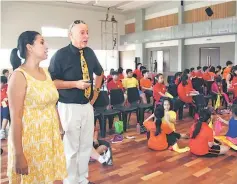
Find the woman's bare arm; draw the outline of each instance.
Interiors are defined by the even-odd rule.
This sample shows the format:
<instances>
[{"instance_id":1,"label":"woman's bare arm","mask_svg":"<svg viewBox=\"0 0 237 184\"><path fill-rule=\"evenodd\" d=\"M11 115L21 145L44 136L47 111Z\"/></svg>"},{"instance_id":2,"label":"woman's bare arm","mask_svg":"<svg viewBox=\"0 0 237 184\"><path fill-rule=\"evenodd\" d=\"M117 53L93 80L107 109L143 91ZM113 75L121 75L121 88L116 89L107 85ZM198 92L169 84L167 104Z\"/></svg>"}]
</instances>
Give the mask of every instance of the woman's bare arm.
<instances>
[{"instance_id":1,"label":"woman's bare arm","mask_svg":"<svg viewBox=\"0 0 237 184\"><path fill-rule=\"evenodd\" d=\"M14 72L11 76L8 87L8 95L9 105L11 117L11 125L13 148L14 155L21 155L23 154L22 141L22 118L23 114L24 104L25 97L27 84L24 75L20 72Z\"/></svg>"}]
</instances>

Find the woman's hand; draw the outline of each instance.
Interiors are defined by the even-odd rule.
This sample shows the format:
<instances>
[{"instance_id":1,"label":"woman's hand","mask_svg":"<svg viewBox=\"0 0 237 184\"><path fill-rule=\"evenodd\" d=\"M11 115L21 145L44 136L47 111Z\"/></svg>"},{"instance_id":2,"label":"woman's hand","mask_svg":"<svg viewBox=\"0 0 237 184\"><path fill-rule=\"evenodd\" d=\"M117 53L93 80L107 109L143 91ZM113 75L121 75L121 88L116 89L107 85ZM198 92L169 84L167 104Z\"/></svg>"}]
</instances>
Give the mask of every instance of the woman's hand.
<instances>
[{"instance_id":1,"label":"woman's hand","mask_svg":"<svg viewBox=\"0 0 237 184\"><path fill-rule=\"evenodd\" d=\"M18 174L24 175L28 175L28 166L27 161L23 153L19 155L15 155L13 166L14 167L14 171Z\"/></svg>"}]
</instances>

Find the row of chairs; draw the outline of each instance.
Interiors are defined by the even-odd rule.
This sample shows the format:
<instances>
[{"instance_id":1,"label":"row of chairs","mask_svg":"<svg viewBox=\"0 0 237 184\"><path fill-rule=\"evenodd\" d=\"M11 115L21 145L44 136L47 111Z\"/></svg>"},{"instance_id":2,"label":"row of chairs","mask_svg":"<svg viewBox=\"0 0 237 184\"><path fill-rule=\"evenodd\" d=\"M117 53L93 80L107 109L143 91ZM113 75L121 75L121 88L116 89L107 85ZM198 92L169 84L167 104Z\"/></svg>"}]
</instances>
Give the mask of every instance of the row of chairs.
<instances>
[{"instance_id":1,"label":"row of chairs","mask_svg":"<svg viewBox=\"0 0 237 184\"><path fill-rule=\"evenodd\" d=\"M106 120L109 119L109 128L112 128L113 120L115 116L119 116L119 119L123 121L124 132L125 131L126 131L129 120L128 119L128 114L130 118L132 112L136 113L137 121L141 125L144 120L144 114L146 110L150 110L153 114L154 109L154 105L152 104L142 104L140 101L140 96L137 88L128 88L127 91L127 99L129 103L128 105L124 105L125 103L124 93L122 89L119 89L111 90L109 95L107 91L101 91L94 105L94 108L95 124L97 119L99 119L100 127L100 133L103 138L106 136ZM107 107L110 106L109 108Z\"/></svg>"}]
</instances>

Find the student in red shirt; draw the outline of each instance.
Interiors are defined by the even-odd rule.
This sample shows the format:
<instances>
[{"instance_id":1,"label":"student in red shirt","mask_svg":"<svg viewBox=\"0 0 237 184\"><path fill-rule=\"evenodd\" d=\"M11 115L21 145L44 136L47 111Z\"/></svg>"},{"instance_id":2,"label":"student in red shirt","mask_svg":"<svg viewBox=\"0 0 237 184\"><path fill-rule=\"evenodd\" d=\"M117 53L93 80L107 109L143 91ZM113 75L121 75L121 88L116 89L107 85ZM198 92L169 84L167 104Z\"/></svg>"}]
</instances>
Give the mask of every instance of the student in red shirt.
<instances>
[{"instance_id":1,"label":"student in red shirt","mask_svg":"<svg viewBox=\"0 0 237 184\"><path fill-rule=\"evenodd\" d=\"M142 78L142 74L140 69L142 65L141 63L138 63L136 69L136 71L135 69L133 73L135 74L138 81Z\"/></svg>"},{"instance_id":2,"label":"student in red shirt","mask_svg":"<svg viewBox=\"0 0 237 184\"><path fill-rule=\"evenodd\" d=\"M121 67L119 67L118 72L118 76L120 81L122 81L124 78L123 72L123 68Z\"/></svg>"},{"instance_id":3,"label":"student in red shirt","mask_svg":"<svg viewBox=\"0 0 237 184\"><path fill-rule=\"evenodd\" d=\"M229 150L229 147L223 145L219 145L214 142L214 138L213 131L208 125L211 120L211 113L209 110L205 109L200 111L200 116L198 122L194 124L191 128L190 133L190 142L189 144L191 153L192 153L199 156L214 157L224 154Z\"/></svg>"},{"instance_id":4,"label":"student in red shirt","mask_svg":"<svg viewBox=\"0 0 237 184\"><path fill-rule=\"evenodd\" d=\"M190 75L191 79L196 77L195 72L193 66L190 70Z\"/></svg>"},{"instance_id":5,"label":"student in red shirt","mask_svg":"<svg viewBox=\"0 0 237 184\"><path fill-rule=\"evenodd\" d=\"M175 74L175 83L178 87L178 85L180 82L180 78L182 74L182 72L178 72L176 73Z\"/></svg>"},{"instance_id":6,"label":"student in red shirt","mask_svg":"<svg viewBox=\"0 0 237 184\"><path fill-rule=\"evenodd\" d=\"M159 73L157 76L156 75L154 79L153 94L156 104L161 101L162 98L167 97L165 93L167 92L166 86L164 84L164 79L163 74Z\"/></svg>"},{"instance_id":7,"label":"student in red shirt","mask_svg":"<svg viewBox=\"0 0 237 184\"><path fill-rule=\"evenodd\" d=\"M190 70L188 69L186 69L184 70L182 75L187 75L188 77L188 86L191 88L193 88L192 82L192 78L190 72Z\"/></svg>"},{"instance_id":8,"label":"student in red shirt","mask_svg":"<svg viewBox=\"0 0 237 184\"><path fill-rule=\"evenodd\" d=\"M177 144L177 140L181 138L186 138L186 134L181 134L174 132L170 124L166 122L162 122L162 118L164 117L164 109L162 105L158 105L153 115L151 116L143 123L144 125L148 131L148 147L153 150L159 151L161 150L165 150L169 148L180 153L184 152L189 151L189 148L186 148L180 149ZM153 118L154 118L155 116L155 121L148 121Z\"/></svg>"},{"instance_id":9,"label":"student in red shirt","mask_svg":"<svg viewBox=\"0 0 237 184\"><path fill-rule=\"evenodd\" d=\"M6 129L9 119L10 121L10 116L8 104L7 89L8 85L7 84L7 78L5 76L1 76L1 98L0 96L1 100L1 124L0 137L1 141L2 139L6 139L7 135Z\"/></svg>"},{"instance_id":10,"label":"student in red shirt","mask_svg":"<svg viewBox=\"0 0 237 184\"><path fill-rule=\"evenodd\" d=\"M150 81L149 77L149 73L148 72L150 71L146 70L143 70L142 73L143 77L144 78L140 79L140 84L141 90L145 93L147 98L150 98L150 103L153 103L153 97L152 99L153 93L152 89L153 90L151 79Z\"/></svg>"},{"instance_id":11,"label":"student in red shirt","mask_svg":"<svg viewBox=\"0 0 237 184\"><path fill-rule=\"evenodd\" d=\"M110 73L106 78L108 84L112 79L112 74L114 71L113 67L110 71Z\"/></svg>"},{"instance_id":12,"label":"student in red shirt","mask_svg":"<svg viewBox=\"0 0 237 184\"><path fill-rule=\"evenodd\" d=\"M119 79L119 75L118 77L119 73L117 71L113 71L115 72L112 72L112 79L107 85L108 92L109 91L115 89L124 89L122 83Z\"/></svg>"}]
</instances>

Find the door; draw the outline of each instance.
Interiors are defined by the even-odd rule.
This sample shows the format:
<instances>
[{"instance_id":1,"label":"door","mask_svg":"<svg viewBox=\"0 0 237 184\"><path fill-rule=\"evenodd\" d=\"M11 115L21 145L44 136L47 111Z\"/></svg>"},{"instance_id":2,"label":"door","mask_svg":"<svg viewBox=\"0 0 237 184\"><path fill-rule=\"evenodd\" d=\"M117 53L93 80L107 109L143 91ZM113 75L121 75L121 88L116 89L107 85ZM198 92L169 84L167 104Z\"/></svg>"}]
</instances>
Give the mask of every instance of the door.
<instances>
[{"instance_id":1,"label":"door","mask_svg":"<svg viewBox=\"0 0 237 184\"><path fill-rule=\"evenodd\" d=\"M170 50L164 50L163 53L164 62L163 63L163 72L166 73L170 71Z\"/></svg>"},{"instance_id":2,"label":"door","mask_svg":"<svg viewBox=\"0 0 237 184\"><path fill-rule=\"evenodd\" d=\"M216 67L216 66L220 65L220 48L200 48L200 55L199 60L200 58L199 65L203 67L204 66L212 66Z\"/></svg>"}]
</instances>

